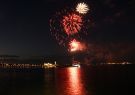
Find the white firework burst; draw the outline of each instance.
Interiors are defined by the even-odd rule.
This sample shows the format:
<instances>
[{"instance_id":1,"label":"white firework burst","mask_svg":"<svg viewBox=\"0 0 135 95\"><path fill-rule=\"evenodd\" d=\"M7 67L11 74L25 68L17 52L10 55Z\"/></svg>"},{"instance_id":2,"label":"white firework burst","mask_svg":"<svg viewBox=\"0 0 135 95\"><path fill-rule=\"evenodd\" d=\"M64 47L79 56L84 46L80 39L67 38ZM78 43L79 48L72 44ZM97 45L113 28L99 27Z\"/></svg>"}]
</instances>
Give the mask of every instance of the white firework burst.
<instances>
[{"instance_id":1,"label":"white firework burst","mask_svg":"<svg viewBox=\"0 0 135 95\"><path fill-rule=\"evenodd\" d=\"M84 3L78 3L76 9L76 11L80 13L81 14L86 14L87 13L89 9L88 5L83 2Z\"/></svg>"}]
</instances>

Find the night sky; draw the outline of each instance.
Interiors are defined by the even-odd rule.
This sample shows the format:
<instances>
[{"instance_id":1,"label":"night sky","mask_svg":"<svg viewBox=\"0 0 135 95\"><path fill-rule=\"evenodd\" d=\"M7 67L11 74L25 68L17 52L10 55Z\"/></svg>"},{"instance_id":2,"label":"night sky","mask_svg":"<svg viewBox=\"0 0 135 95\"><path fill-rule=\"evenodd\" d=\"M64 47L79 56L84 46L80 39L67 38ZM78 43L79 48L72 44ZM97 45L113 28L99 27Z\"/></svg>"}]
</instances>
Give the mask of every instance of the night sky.
<instances>
[{"instance_id":1,"label":"night sky","mask_svg":"<svg viewBox=\"0 0 135 95\"><path fill-rule=\"evenodd\" d=\"M77 0L35 0L37 1L31 0L1 0L0 3L0 55L5 54L13 55L26 56L31 56L52 55L57 55L65 53L67 51L62 46L58 45L57 41L55 40L51 34L50 30L49 21L52 15L54 15L56 11L58 11L62 9L66 6L70 7L80 1L84 1L90 6L90 10L89 15L91 19L92 17L92 25L88 30L88 34L86 38L87 42L94 47L104 48L104 47L108 48L113 49L113 52L122 51L120 52L126 51L126 54L129 54L134 53L135 47L134 42L135 44L135 1L133 0Z\"/></svg>"}]
</instances>

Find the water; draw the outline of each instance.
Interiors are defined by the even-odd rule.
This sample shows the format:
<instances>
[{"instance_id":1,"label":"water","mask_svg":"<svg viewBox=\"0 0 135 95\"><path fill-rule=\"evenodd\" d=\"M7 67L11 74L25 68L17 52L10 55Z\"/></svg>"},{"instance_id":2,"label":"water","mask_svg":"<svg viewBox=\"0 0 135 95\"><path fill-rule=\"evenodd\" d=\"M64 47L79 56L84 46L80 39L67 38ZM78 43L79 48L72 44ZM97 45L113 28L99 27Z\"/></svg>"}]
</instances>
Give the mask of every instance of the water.
<instances>
[{"instance_id":1,"label":"water","mask_svg":"<svg viewBox=\"0 0 135 95\"><path fill-rule=\"evenodd\" d=\"M52 69L4 69L0 69L0 95L121 95L125 94L130 95L131 91L132 93L134 92L135 84L134 79L135 81L134 74L134 65L106 65L102 66L82 67L81 68L73 67L58 68Z\"/></svg>"}]
</instances>

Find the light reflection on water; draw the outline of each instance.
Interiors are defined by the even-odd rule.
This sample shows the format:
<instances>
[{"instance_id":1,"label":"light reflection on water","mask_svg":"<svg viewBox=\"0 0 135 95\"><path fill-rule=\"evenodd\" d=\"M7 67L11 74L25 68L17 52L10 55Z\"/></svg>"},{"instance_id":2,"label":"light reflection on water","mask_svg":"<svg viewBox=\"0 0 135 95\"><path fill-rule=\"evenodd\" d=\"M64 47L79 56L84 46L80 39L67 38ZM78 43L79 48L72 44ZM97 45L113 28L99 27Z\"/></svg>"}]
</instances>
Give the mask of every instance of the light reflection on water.
<instances>
[{"instance_id":1,"label":"light reflection on water","mask_svg":"<svg viewBox=\"0 0 135 95\"><path fill-rule=\"evenodd\" d=\"M80 68L72 67L66 69L64 69L66 70L62 72L57 75L58 77L59 75L59 80L56 82L58 86L58 95L86 95L86 93L83 83L81 76L81 72Z\"/></svg>"},{"instance_id":2,"label":"light reflection on water","mask_svg":"<svg viewBox=\"0 0 135 95\"><path fill-rule=\"evenodd\" d=\"M73 92L70 94L75 95L82 95L83 91L83 86L80 79L80 71L79 73L78 68L70 68L68 69L69 81L69 92Z\"/></svg>"},{"instance_id":3,"label":"light reflection on water","mask_svg":"<svg viewBox=\"0 0 135 95\"><path fill-rule=\"evenodd\" d=\"M83 67L80 68L74 67L57 68L51 69L37 69L33 70L31 69L21 69L23 70L17 69L4 69L0 68L0 95L122 95L122 93L129 95L131 95L128 93L133 91L130 89L131 85L134 86L134 79L135 81L134 74L134 65L103 65L105 66L101 66L87 67L89 68Z\"/></svg>"}]
</instances>

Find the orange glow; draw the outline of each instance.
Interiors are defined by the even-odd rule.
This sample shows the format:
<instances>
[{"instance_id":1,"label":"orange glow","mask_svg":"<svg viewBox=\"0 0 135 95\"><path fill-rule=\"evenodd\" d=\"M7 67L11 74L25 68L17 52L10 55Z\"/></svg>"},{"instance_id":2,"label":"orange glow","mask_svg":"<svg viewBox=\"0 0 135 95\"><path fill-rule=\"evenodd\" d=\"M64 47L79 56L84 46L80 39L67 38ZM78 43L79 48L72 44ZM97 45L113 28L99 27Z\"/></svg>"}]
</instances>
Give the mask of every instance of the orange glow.
<instances>
[{"instance_id":1,"label":"orange glow","mask_svg":"<svg viewBox=\"0 0 135 95\"><path fill-rule=\"evenodd\" d=\"M71 52L74 51L78 50L79 46L80 43L75 40L73 40L73 42L72 40L70 44L71 50L70 48Z\"/></svg>"},{"instance_id":2,"label":"orange glow","mask_svg":"<svg viewBox=\"0 0 135 95\"><path fill-rule=\"evenodd\" d=\"M74 39L69 43L70 48L70 52L79 51L81 51L85 49L85 46L81 43L78 41Z\"/></svg>"}]
</instances>

